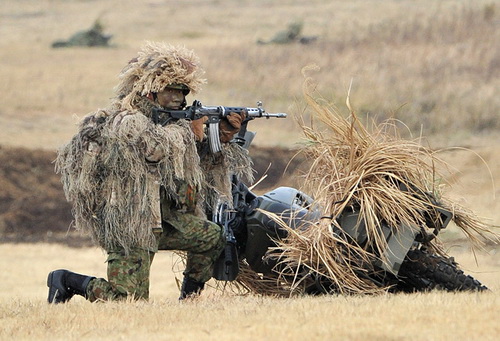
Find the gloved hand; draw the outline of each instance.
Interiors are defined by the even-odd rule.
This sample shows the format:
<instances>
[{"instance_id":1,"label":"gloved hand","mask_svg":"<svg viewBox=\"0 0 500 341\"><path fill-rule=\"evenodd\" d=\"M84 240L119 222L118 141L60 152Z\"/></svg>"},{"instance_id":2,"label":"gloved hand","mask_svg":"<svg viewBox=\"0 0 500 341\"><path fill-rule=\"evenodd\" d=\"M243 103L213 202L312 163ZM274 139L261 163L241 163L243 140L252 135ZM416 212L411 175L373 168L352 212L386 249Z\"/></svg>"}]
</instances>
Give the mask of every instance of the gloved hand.
<instances>
[{"instance_id":1,"label":"gloved hand","mask_svg":"<svg viewBox=\"0 0 500 341\"><path fill-rule=\"evenodd\" d=\"M205 116L201 118L200 119L191 121L191 128L195 136L195 140L198 141L202 141L204 137L204 124L208 119L209 118Z\"/></svg>"},{"instance_id":2,"label":"gloved hand","mask_svg":"<svg viewBox=\"0 0 500 341\"><path fill-rule=\"evenodd\" d=\"M241 113L237 113L233 112L229 113L225 118L220 121L219 125L220 137L220 141L224 143L231 141L234 135L240 130L242 122L244 121L247 116L246 112L242 111Z\"/></svg>"}]
</instances>

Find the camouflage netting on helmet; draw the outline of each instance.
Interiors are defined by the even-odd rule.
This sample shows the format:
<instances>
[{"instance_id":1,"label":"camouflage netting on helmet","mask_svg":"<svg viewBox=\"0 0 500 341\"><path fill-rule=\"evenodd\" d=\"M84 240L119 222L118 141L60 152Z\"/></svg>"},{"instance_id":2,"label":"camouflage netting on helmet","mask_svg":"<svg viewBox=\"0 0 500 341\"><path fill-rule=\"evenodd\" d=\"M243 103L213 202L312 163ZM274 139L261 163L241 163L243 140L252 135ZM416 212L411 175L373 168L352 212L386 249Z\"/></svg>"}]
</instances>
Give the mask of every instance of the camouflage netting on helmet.
<instances>
[{"instance_id":1,"label":"camouflage netting on helmet","mask_svg":"<svg viewBox=\"0 0 500 341\"><path fill-rule=\"evenodd\" d=\"M181 46L174 46L166 43L148 42L141 50L136 58L132 59L122 71L119 77L120 81L115 88L117 99L120 103L123 109L130 109L137 108L135 101L142 96L146 96L151 93L156 93L164 89L167 85L174 84L182 84L187 86L191 92L196 93L200 90L201 86L206 80L201 78L203 74L198 57L192 51Z\"/></svg>"}]
</instances>

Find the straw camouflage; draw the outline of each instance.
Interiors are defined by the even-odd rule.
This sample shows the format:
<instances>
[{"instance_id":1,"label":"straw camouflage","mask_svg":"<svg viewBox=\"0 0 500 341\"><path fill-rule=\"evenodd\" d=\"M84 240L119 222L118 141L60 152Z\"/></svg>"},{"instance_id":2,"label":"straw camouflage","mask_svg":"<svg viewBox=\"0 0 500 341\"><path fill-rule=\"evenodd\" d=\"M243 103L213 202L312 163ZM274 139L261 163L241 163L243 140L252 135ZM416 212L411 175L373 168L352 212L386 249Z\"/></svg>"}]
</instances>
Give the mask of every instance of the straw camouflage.
<instances>
[{"instance_id":1,"label":"straw camouflage","mask_svg":"<svg viewBox=\"0 0 500 341\"><path fill-rule=\"evenodd\" d=\"M206 80L202 78L204 72L200 65L200 61L194 52L181 46L176 46L164 43L148 42L139 52L136 58L134 58L124 67L119 76L120 82L115 88L116 98L123 109L134 109L138 107L136 105L137 99L152 93L156 93L171 85L183 85L189 89L191 93L197 93Z\"/></svg>"},{"instance_id":2,"label":"straw camouflage","mask_svg":"<svg viewBox=\"0 0 500 341\"><path fill-rule=\"evenodd\" d=\"M426 223L423 213L428 207L435 207L434 199L439 200L439 205L453 213L453 220L472 242L487 240L497 242L498 238L488 224L482 222L477 216L445 197L441 180L446 177L437 170L446 168L433 150L426 148L416 141L400 138L395 128L391 135L387 122L367 129L353 110L347 119L334 108L312 96L317 85L308 77L304 85L304 94L311 111L311 121L323 129L318 129L304 121L300 122L306 141L300 151L311 161L305 174L302 189L313 197L317 206L323 209L322 218L310 228L293 229L277 216L269 214L286 232L287 237L277 241L277 248L265 256L274 261L279 261L279 268L273 276L258 278L244 263L238 280L242 286L260 294L288 296L302 293L317 280L316 274L334 284L328 291L350 294L384 292L389 289L367 280L365 264L369 264L374 259L383 259L388 256L378 251L387 249L386 240L380 231L382 225L390 226L395 231L401 225L424 227ZM332 232L332 225L341 228L337 219L347 206L359 206L368 237L365 245L346 244L346 240ZM435 238L425 242L425 247L437 254L447 257L443 246ZM295 272L305 268L309 272L299 280L302 275ZM399 187L401 183L412 190L404 191ZM428 192L433 195L414 195Z\"/></svg>"}]
</instances>

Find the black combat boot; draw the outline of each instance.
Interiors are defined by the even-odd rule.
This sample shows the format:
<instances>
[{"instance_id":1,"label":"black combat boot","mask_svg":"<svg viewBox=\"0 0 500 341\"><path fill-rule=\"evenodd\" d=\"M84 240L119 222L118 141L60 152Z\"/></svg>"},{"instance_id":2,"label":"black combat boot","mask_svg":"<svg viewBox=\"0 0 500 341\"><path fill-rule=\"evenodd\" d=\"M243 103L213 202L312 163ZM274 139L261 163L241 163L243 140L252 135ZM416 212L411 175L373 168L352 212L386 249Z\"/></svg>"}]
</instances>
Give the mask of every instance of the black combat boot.
<instances>
[{"instance_id":1,"label":"black combat boot","mask_svg":"<svg viewBox=\"0 0 500 341\"><path fill-rule=\"evenodd\" d=\"M68 301L76 294L86 297L86 289L89 283L94 277L87 276L74 273L67 270L56 270L49 273L47 280L47 286L49 287L48 300L49 303L64 303Z\"/></svg>"},{"instance_id":2,"label":"black combat boot","mask_svg":"<svg viewBox=\"0 0 500 341\"><path fill-rule=\"evenodd\" d=\"M199 295L200 293L204 288L205 283L196 281L186 276L185 275L182 285L179 300L184 300L185 298L192 297Z\"/></svg>"}]
</instances>

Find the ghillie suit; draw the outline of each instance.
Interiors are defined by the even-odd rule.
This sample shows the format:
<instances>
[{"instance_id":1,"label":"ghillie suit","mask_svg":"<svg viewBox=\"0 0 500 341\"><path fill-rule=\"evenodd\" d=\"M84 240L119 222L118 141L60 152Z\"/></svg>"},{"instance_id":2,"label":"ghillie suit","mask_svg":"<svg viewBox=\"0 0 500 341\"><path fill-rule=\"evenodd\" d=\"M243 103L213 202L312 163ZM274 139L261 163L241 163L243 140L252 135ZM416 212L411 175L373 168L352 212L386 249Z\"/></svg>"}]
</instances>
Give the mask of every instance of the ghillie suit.
<instances>
[{"instance_id":1,"label":"ghillie suit","mask_svg":"<svg viewBox=\"0 0 500 341\"><path fill-rule=\"evenodd\" d=\"M230 189L227 185L231 173L235 172L241 175L251 175L250 162L245 151L237 146L227 146L219 157L197 152L204 149L204 141L197 145L189 121L179 120L164 127L154 124L150 116L151 110L157 104L147 97L171 84L182 84L195 94L204 82L198 59L189 49L158 43L148 43L139 53L120 73L120 82L115 89L116 96L108 108L96 111L85 118L79 127L79 131L68 144L60 148L55 167L61 173L66 197L72 203L76 228L88 232L104 250L142 248L156 251L155 229L161 229L159 205L159 186L163 188L167 199L184 205L186 200L198 203L197 215L203 216L205 202L215 203L218 197L227 195ZM190 191L179 194L179 189L187 184Z\"/></svg>"},{"instance_id":2,"label":"ghillie suit","mask_svg":"<svg viewBox=\"0 0 500 341\"><path fill-rule=\"evenodd\" d=\"M274 274L263 276L250 269L246 263L241 263L237 289L265 295L287 296L301 294L314 285L317 279L330 284L325 290L330 293L361 294L385 292L392 289L368 280L369 266L381 259L387 247L381 228L382 224L389 226L395 231L402 226L411 226L425 234L425 227L430 224L422 213L440 206L453 213L452 219L471 241L481 244L484 240L499 241L498 235L486 224L480 221L472 212L445 198L438 169L445 166L430 149L424 147L416 141L405 140L389 132L391 125L376 126L373 132L367 130L352 111L350 117L345 118L330 107L313 98L311 80L307 79L304 85L304 95L312 110L311 124L300 121L306 141L300 151L309 159L310 167L305 175L304 192L315 198L314 206L321 208L321 219L314 221L306 221L302 227L291 228L277 215L267 212L287 233L287 238L275 240L276 247L270 249L267 255L268 260L277 262ZM366 244L360 245L343 236L337 218L349 207L356 207L365 224L367 233ZM421 242L430 253L447 257L444 249L437 239Z\"/></svg>"}]
</instances>

